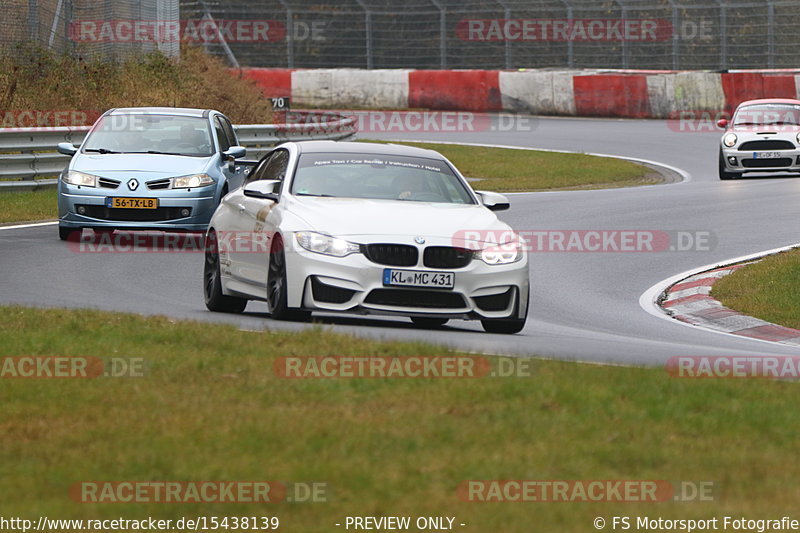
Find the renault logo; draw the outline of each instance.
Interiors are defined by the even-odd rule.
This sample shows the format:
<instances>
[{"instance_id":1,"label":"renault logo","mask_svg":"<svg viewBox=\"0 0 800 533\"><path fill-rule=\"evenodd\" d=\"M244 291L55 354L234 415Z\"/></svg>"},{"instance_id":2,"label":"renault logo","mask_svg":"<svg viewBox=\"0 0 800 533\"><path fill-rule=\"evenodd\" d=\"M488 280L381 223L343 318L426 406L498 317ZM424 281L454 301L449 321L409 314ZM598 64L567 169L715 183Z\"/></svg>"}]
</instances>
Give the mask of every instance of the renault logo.
<instances>
[{"instance_id":1,"label":"renault logo","mask_svg":"<svg viewBox=\"0 0 800 533\"><path fill-rule=\"evenodd\" d=\"M134 179L130 179L127 184L130 190L134 191L138 188L139 184L138 180Z\"/></svg>"},{"instance_id":2,"label":"renault logo","mask_svg":"<svg viewBox=\"0 0 800 533\"><path fill-rule=\"evenodd\" d=\"M426 240L422 237L417 236L417 237L414 238L414 242L420 245L425 244Z\"/></svg>"}]
</instances>

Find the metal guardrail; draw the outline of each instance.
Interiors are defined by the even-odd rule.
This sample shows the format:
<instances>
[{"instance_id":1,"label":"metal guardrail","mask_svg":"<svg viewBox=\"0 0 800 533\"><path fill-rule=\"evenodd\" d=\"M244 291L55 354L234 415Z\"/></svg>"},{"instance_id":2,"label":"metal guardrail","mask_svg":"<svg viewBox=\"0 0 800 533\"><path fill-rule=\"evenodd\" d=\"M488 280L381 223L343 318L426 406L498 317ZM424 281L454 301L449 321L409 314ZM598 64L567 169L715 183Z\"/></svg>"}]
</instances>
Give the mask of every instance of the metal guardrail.
<instances>
[{"instance_id":1,"label":"metal guardrail","mask_svg":"<svg viewBox=\"0 0 800 533\"><path fill-rule=\"evenodd\" d=\"M15 178L23 180L33 180L40 177L55 177L67 166L69 158L55 151L58 143L65 142L81 145L90 127L53 127L51 128L24 128L0 129L0 178ZM234 126L241 145L248 149L247 159L256 159L261 157L275 145L287 141L320 140L341 140L353 136L357 131L355 118L328 113L320 114L309 112L292 112L291 117L298 122L283 124L262 124Z\"/></svg>"}]
</instances>

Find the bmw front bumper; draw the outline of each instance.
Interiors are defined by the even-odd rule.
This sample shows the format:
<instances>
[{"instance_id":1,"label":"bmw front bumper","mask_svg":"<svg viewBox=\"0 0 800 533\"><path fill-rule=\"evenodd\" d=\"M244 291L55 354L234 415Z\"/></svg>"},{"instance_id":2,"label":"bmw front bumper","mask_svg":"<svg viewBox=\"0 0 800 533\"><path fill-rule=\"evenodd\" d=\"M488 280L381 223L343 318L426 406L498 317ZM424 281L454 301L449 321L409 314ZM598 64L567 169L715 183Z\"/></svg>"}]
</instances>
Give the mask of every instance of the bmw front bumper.
<instances>
[{"instance_id":1,"label":"bmw front bumper","mask_svg":"<svg viewBox=\"0 0 800 533\"><path fill-rule=\"evenodd\" d=\"M423 247L420 248L420 262L414 266L391 266L374 263L358 252L345 257L336 257L310 252L300 247L292 240L286 251L287 275L289 306L313 311L469 319L503 319L524 318L527 314L529 291L528 257L523 253L522 260L506 265L489 265L476 258L463 268L429 268L421 264ZM384 284L384 273L386 269L426 272L450 272L454 274L454 288L448 289L388 286ZM446 243L430 243L430 245L446 245Z\"/></svg>"}]
</instances>

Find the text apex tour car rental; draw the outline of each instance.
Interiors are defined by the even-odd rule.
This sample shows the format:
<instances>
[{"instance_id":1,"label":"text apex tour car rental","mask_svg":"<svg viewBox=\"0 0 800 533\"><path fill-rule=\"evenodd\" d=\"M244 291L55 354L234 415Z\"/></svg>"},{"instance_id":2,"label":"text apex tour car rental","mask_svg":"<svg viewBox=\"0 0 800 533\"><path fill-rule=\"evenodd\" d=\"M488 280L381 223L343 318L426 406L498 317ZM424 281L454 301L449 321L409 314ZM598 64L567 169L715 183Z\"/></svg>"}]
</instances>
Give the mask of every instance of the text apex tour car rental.
<instances>
[{"instance_id":1,"label":"text apex tour car rental","mask_svg":"<svg viewBox=\"0 0 800 533\"><path fill-rule=\"evenodd\" d=\"M243 312L248 300L265 300L274 319L306 319L312 311L409 316L415 324L430 327L442 326L450 319L480 320L486 332L517 333L524 327L528 310L529 288L528 257L518 236L491 211L509 208L506 197L492 192L474 192L453 165L436 151L395 145L324 141L283 144L264 157L248 177L244 187L225 197L212 218L207 235L204 287L206 305L211 311Z\"/></svg>"},{"instance_id":2,"label":"text apex tour car rental","mask_svg":"<svg viewBox=\"0 0 800 533\"><path fill-rule=\"evenodd\" d=\"M109 110L98 119L79 149L69 143L58 144L58 151L73 158L60 176L58 187L59 233L61 239L66 240L71 233L90 228L100 231L151 229L169 231L205 231L212 214L223 196L229 191L242 186L246 168L236 165L234 160L245 156L247 150L240 146L230 121L221 113L211 110L175 108L126 108Z\"/></svg>"}]
</instances>

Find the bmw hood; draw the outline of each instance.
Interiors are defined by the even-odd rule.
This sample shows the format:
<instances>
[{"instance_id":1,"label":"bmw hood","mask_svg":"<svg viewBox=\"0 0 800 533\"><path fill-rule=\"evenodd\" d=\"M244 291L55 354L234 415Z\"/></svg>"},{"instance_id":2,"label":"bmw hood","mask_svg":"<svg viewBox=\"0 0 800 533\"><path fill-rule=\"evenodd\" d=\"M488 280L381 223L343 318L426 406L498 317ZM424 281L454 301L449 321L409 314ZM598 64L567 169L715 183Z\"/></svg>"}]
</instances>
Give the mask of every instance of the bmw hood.
<instances>
[{"instance_id":1,"label":"bmw hood","mask_svg":"<svg viewBox=\"0 0 800 533\"><path fill-rule=\"evenodd\" d=\"M122 180L129 177L134 173L138 175L146 174L147 179L180 176L205 172L208 168L212 158L217 156L199 157L152 154L79 154L74 157L70 169L109 178Z\"/></svg>"},{"instance_id":2,"label":"bmw hood","mask_svg":"<svg viewBox=\"0 0 800 533\"><path fill-rule=\"evenodd\" d=\"M493 212L480 205L473 205L403 201L314 197L292 197L286 209L299 219L299 230L310 230L334 236L351 238L375 236L419 236L425 238L451 239L466 232L478 232L482 235L499 235L511 231L509 226L498 219ZM485 241L481 237L478 242Z\"/></svg>"}]
</instances>

